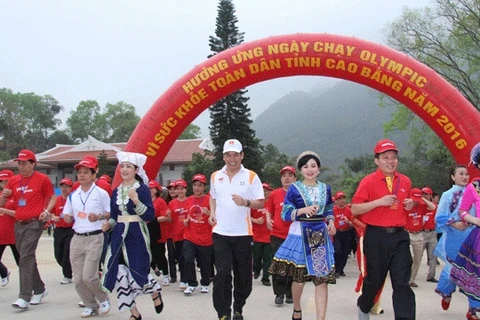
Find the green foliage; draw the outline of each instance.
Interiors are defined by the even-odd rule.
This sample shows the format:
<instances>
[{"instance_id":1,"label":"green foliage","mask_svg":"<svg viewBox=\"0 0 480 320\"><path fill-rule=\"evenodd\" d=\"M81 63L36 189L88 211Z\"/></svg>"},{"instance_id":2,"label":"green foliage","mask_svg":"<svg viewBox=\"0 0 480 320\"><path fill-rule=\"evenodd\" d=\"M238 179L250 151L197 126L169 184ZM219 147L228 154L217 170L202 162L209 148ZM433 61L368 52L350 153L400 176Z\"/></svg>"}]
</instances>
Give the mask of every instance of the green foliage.
<instances>
[{"instance_id":1,"label":"green foliage","mask_svg":"<svg viewBox=\"0 0 480 320\"><path fill-rule=\"evenodd\" d=\"M101 150L103 151L97 157L99 165L100 170L97 174L97 178L105 174L111 176L113 176L115 172L116 166L111 165L109 161L107 160L108 156L105 152L105 150Z\"/></svg>"},{"instance_id":2,"label":"green foliage","mask_svg":"<svg viewBox=\"0 0 480 320\"><path fill-rule=\"evenodd\" d=\"M194 124L189 124L188 126L182 133L178 139L180 140L185 139L193 139L200 138L201 136L201 131L200 127Z\"/></svg>"},{"instance_id":3,"label":"green foliage","mask_svg":"<svg viewBox=\"0 0 480 320\"><path fill-rule=\"evenodd\" d=\"M210 107L210 135L215 148L214 155L215 158L214 163L219 167L224 165L222 150L225 141L232 138L237 139L242 143L245 156L243 162L244 166L257 172L261 172L263 167L263 162L261 157L260 142L255 136L255 132L251 127L252 123L250 109L247 104L249 98L244 96L247 90L239 90L220 100ZM210 57L218 53L233 47L243 42L243 33L239 32L237 25L238 20L235 15L235 10L232 1L228 0L220 0L218 8L218 14L216 20L216 28L215 32L216 36L210 36L209 41L210 48L213 53Z\"/></svg>"},{"instance_id":4,"label":"green foliage","mask_svg":"<svg viewBox=\"0 0 480 320\"><path fill-rule=\"evenodd\" d=\"M277 188L281 186L280 177L280 171L285 165L292 164L286 154L281 154L275 146L271 144L269 144L262 148L262 159L265 164L262 171L258 173L260 178L262 182L266 182L270 184L273 188Z\"/></svg>"},{"instance_id":5,"label":"green foliage","mask_svg":"<svg viewBox=\"0 0 480 320\"><path fill-rule=\"evenodd\" d=\"M480 0L434 0L432 8L416 9L405 8L401 17L392 22L387 30L388 44L394 48L405 53L426 64L440 74L460 91L472 104L476 108L480 110Z\"/></svg>"},{"instance_id":6,"label":"green foliage","mask_svg":"<svg viewBox=\"0 0 480 320\"><path fill-rule=\"evenodd\" d=\"M67 120L67 125L71 134L71 138L76 142L84 141L90 135L101 141L110 143L115 142L124 142L128 140L140 119L135 110L134 106L121 101L114 104L107 103L103 113L98 101L90 100L80 102L76 109L70 112L70 116Z\"/></svg>"},{"instance_id":7,"label":"green foliage","mask_svg":"<svg viewBox=\"0 0 480 320\"><path fill-rule=\"evenodd\" d=\"M48 141L50 133L62 122L56 117L63 109L56 99L49 95L39 96L32 93L15 93L11 90L3 87L0 91L0 146L2 150L0 153L0 159L5 160L13 158L19 150L26 148L30 149L35 152L41 152L47 149L49 144Z\"/></svg>"}]
</instances>

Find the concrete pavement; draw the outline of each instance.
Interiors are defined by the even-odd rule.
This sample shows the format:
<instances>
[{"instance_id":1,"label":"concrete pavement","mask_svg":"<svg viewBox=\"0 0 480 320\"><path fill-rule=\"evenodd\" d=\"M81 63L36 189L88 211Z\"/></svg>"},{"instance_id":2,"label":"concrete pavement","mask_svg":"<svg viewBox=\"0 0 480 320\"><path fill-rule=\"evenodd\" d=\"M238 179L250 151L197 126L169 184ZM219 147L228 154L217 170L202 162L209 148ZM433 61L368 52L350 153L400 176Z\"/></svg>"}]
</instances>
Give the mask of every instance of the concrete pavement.
<instances>
[{"instance_id":1,"label":"concrete pavement","mask_svg":"<svg viewBox=\"0 0 480 320\"><path fill-rule=\"evenodd\" d=\"M40 240L37 256L40 273L49 293L40 305L32 306L26 311L20 311L11 307L11 303L17 299L19 284L18 271L9 248L5 250L2 261L11 271L10 282L6 287L0 288L0 301L1 319L35 320L40 319L80 319L81 308L77 306L79 299L73 284L65 285L59 285L62 278L61 270L54 259L53 250L53 238L45 234ZM156 314L150 296L142 296L137 299L137 304L144 319L201 320L205 319L212 320L217 319L212 303L211 293L203 294L197 291L190 296L185 296L178 287L178 282L167 287L163 287L163 297L165 304L165 309L160 315ZM417 319L464 319L468 306L465 296L455 292L449 311L442 311L440 304L441 298L434 292L435 284L426 282L426 259L424 255L416 283L420 286L415 288L417 307ZM327 314L327 319L356 319L357 312L356 303L357 295L354 291L358 274L356 261L349 259L345 272L348 276L339 278L336 285L329 286L329 298ZM292 311L292 305L275 306L272 288L261 285L260 278L254 281L253 291L244 309L244 316L246 320L260 319L264 320L291 319ZM310 283L305 286L302 300L303 320L315 320L314 286ZM393 319L393 311L391 299L392 291L388 280L382 296L382 306L385 311L384 315L372 315L371 320ZM120 313L116 307L116 293L111 293L110 297L112 305L111 311L106 315L96 316L92 319L129 319L129 312ZM437 267L437 278L443 266Z\"/></svg>"}]
</instances>

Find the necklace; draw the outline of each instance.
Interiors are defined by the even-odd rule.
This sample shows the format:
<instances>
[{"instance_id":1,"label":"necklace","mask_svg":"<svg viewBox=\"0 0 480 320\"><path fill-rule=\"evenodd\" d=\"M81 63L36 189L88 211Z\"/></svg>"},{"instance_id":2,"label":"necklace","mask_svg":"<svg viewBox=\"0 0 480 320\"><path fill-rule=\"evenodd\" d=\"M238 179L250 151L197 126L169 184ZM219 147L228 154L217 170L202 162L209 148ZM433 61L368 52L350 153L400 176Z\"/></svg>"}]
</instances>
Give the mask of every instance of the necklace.
<instances>
[{"instance_id":1,"label":"necklace","mask_svg":"<svg viewBox=\"0 0 480 320\"><path fill-rule=\"evenodd\" d=\"M127 205L130 200L128 196L128 191L133 188L136 190L140 187L140 183L136 182L131 186L127 186L123 185L123 184L118 187L117 198L116 204L118 205L119 209L122 213L128 213L127 209Z\"/></svg>"}]
</instances>

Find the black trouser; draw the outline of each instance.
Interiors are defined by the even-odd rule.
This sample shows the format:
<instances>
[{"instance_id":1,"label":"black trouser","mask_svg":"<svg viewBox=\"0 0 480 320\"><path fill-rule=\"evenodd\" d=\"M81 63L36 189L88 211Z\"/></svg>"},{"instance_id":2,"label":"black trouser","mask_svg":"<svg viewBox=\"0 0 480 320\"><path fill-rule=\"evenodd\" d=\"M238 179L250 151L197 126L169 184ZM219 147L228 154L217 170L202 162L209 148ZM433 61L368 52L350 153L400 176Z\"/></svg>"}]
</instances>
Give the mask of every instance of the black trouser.
<instances>
[{"instance_id":1,"label":"black trouser","mask_svg":"<svg viewBox=\"0 0 480 320\"><path fill-rule=\"evenodd\" d=\"M161 273L165 276L169 275L168 267L168 263L167 259L165 255L166 252L165 243L155 241L150 243L150 247L152 256L152 260L150 266L154 271L156 267L157 268L163 272Z\"/></svg>"},{"instance_id":2,"label":"black trouser","mask_svg":"<svg viewBox=\"0 0 480 320\"><path fill-rule=\"evenodd\" d=\"M270 266L273 257L272 248L270 243L254 242L253 247L253 271L256 273L260 273L261 270L263 270L262 277L262 281L269 281L269 274L268 270Z\"/></svg>"},{"instance_id":3,"label":"black trouser","mask_svg":"<svg viewBox=\"0 0 480 320\"><path fill-rule=\"evenodd\" d=\"M203 246L197 245L192 242L188 240L184 240L182 250L184 258L184 265L185 279L189 286L195 287L199 285L196 277L195 262L195 258L197 262L200 269L200 273L201 277L200 284L203 286L207 286L210 284L211 268L211 261L213 249L213 246Z\"/></svg>"},{"instance_id":4,"label":"black trouser","mask_svg":"<svg viewBox=\"0 0 480 320\"><path fill-rule=\"evenodd\" d=\"M273 284L273 290L275 295L285 295L290 298L292 295L291 287L292 285L292 277L283 277L279 275L275 274L272 276ZM270 237L273 256L274 256L276 252L281 245L285 239L280 238L275 236Z\"/></svg>"},{"instance_id":5,"label":"black trouser","mask_svg":"<svg viewBox=\"0 0 480 320\"><path fill-rule=\"evenodd\" d=\"M392 296L394 311L396 320L405 319L415 320L416 310L415 296L409 284L411 275L412 259L410 251L410 246L409 235L405 230L397 231L390 233L384 228L367 226L363 243L366 260L366 276L363 281L362 294L358 299L357 303L363 313L369 313L374 304L374 298L378 292L382 287L389 271L393 290Z\"/></svg>"},{"instance_id":6,"label":"black trouser","mask_svg":"<svg viewBox=\"0 0 480 320\"><path fill-rule=\"evenodd\" d=\"M335 271L338 275L343 272L348 259L348 256L351 250L351 233L350 229L346 229L348 230L342 231L337 230L337 231L334 237L334 251L335 267Z\"/></svg>"},{"instance_id":7,"label":"black trouser","mask_svg":"<svg viewBox=\"0 0 480 320\"><path fill-rule=\"evenodd\" d=\"M213 281L213 295L212 293L214 307L218 314L219 318L225 315L231 315L232 295L232 268L233 270L233 295L234 299L233 308L234 311L242 312L245 303L252 290L252 236L225 236L213 233L213 244L215 259L216 274Z\"/></svg>"},{"instance_id":8,"label":"black trouser","mask_svg":"<svg viewBox=\"0 0 480 320\"><path fill-rule=\"evenodd\" d=\"M4 251L7 246L10 246L12 253L16 262L17 266L19 265L19 261L20 257L18 251L15 246L15 244L3 244L1 245L0 246L0 277L2 278L6 278L8 275L8 270L7 268L1 261Z\"/></svg>"},{"instance_id":9,"label":"black trouser","mask_svg":"<svg viewBox=\"0 0 480 320\"><path fill-rule=\"evenodd\" d=\"M184 258L182 252L183 240L174 242L172 239L167 239L168 258L168 262L170 270L170 276L173 281L177 281L176 262L178 262L178 264L180 275L180 281L186 283L185 279L184 270Z\"/></svg>"},{"instance_id":10,"label":"black trouser","mask_svg":"<svg viewBox=\"0 0 480 320\"><path fill-rule=\"evenodd\" d=\"M60 228L58 227L54 229L53 237L54 239L54 255L57 262L62 268L62 272L64 277L71 279L72 277L72 270L70 262L70 243L73 236L74 232L72 228Z\"/></svg>"}]
</instances>

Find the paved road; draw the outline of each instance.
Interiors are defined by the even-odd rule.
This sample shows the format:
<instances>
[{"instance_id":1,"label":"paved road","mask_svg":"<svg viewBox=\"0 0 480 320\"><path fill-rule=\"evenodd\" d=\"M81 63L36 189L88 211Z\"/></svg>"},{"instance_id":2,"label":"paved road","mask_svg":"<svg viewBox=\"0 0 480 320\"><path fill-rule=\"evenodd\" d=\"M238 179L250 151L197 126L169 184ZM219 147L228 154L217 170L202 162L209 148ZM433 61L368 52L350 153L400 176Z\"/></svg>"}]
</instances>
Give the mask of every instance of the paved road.
<instances>
[{"instance_id":1,"label":"paved road","mask_svg":"<svg viewBox=\"0 0 480 320\"><path fill-rule=\"evenodd\" d=\"M81 308L76 305L79 299L73 284L67 285L58 284L62 278L60 267L56 264L53 254L53 238L45 235L41 238L37 254L40 273L50 293L39 306L32 306L26 311L18 311L11 306L12 302L16 300L18 293L18 271L9 249L5 250L3 261L11 270L10 282L6 287L0 288L0 301L1 319L17 319L21 320L38 319L80 319ZM177 283L163 288L163 295L165 303L165 308L161 315L156 315L150 297L144 296L138 298L137 302L144 319L212 320L217 319L212 304L211 294L202 294L197 291L191 296L184 296ZM435 284L425 281L426 263L424 258L421 266L417 283L419 287L415 289L417 305L417 319L464 319L468 304L465 297L458 292L454 295L450 309L446 312L440 308L440 297L434 293ZM347 276L340 278L336 285L329 286L329 299L327 315L327 319L356 319L356 301L357 295L353 289L356 283L357 275L356 261L349 259L346 271ZM275 307L272 288L263 286L259 280L255 280L253 291L244 309L245 320L259 319L264 320L291 319L292 306L288 305L280 307ZM315 310L312 284L307 284L302 299L304 320L315 320ZM385 315L371 315L371 320L393 319L393 313L391 299L391 288L388 283L382 296L382 305L385 310ZM112 308L109 314L95 317L93 319L129 319L129 313L120 313L116 308L116 301L115 294L111 294ZM441 270L441 265L437 269L437 275Z\"/></svg>"}]
</instances>

